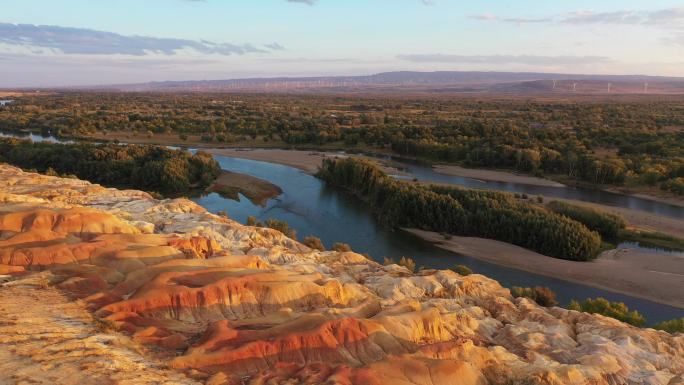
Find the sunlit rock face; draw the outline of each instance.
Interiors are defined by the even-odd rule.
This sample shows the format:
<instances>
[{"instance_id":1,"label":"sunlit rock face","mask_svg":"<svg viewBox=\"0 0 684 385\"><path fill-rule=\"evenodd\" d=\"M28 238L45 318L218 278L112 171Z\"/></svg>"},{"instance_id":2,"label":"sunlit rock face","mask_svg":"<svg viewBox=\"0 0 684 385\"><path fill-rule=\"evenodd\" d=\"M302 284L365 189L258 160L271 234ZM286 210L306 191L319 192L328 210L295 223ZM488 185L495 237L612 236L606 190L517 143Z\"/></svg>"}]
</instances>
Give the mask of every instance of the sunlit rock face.
<instances>
[{"instance_id":1,"label":"sunlit rock face","mask_svg":"<svg viewBox=\"0 0 684 385\"><path fill-rule=\"evenodd\" d=\"M352 252L316 252L274 230L244 226L225 217L215 216L187 199L157 200L143 192L108 189L77 180L43 176L2 165L0 169L0 273L6 282L0 290L29 290L38 277L88 311L95 321L138 344L174 370L154 372L154 376L183 375L185 380L211 384L388 384L392 385L425 384L632 384L667 385L684 384L684 335L673 335L649 329L640 329L606 318L557 308L545 309L525 299L513 299L507 289L481 275L462 276L450 271L424 270L414 275L398 265L384 267ZM13 338L4 338L0 329L0 349L12 346ZM36 300L34 306L58 306ZM46 370L60 372L59 364Z\"/></svg>"}]
</instances>

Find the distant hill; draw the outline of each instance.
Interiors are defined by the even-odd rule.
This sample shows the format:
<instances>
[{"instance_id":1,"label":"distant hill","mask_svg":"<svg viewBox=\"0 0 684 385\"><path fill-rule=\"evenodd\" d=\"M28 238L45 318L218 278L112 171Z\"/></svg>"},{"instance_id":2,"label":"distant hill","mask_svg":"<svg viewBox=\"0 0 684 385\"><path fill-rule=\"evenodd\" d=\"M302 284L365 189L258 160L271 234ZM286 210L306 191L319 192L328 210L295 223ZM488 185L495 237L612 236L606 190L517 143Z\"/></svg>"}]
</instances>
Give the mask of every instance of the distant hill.
<instances>
[{"instance_id":1,"label":"distant hill","mask_svg":"<svg viewBox=\"0 0 684 385\"><path fill-rule=\"evenodd\" d=\"M588 75L541 73L487 72L460 72L456 71L424 72L401 71L362 76L298 77L259 78L197 81L172 81L92 87L84 87L88 89L103 89L134 92L302 92L404 92L411 91L425 93L512 93L516 94L553 93L609 93L632 94L642 93L663 94L673 94L684 93L684 78L635 75Z\"/></svg>"}]
</instances>

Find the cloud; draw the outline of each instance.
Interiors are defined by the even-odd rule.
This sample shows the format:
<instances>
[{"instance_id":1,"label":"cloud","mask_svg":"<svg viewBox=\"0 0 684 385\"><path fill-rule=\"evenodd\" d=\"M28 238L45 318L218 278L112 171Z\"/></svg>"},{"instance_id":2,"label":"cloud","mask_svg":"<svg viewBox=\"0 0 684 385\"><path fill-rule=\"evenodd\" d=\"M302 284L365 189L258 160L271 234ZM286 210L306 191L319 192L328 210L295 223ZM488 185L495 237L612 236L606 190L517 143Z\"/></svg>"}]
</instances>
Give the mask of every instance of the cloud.
<instances>
[{"instance_id":1,"label":"cloud","mask_svg":"<svg viewBox=\"0 0 684 385\"><path fill-rule=\"evenodd\" d=\"M397 56L398 59L416 63L447 63L470 64L518 64L548 66L555 65L577 65L603 63L609 63L614 62L611 58L596 56L547 56L525 55L460 55L438 54L406 54Z\"/></svg>"},{"instance_id":2,"label":"cloud","mask_svg":"<svg viewBox=\"0 0 684 385\"><path fill-rule=\"evenodd\" d=\"M474 20L503 22L520 24L529 23L555 23L577 25L600 24L623 25L637 25L680 28L684 25L684 7L671 8L647 11L625 10L621 10L605 12L581 11L535 18L518 17L508 18L501 17L487 13L488 14L473 15L469 17Z\"/></svg>"},{"instance_id":3,"label":"cloud","mask_svg":"<svg viewBox=\"0 0 684 385\"><path fill-rule=\"evenodd\" d=\"M273 51L280 51L285 50L285 47L276 42L272 42L274 43L266 44L265 43L264 47L269 49Z\"/></svg>"},{"instance_id":4,"label":"cloud","mask_svg":"<svg viewBox=\"0 0 684 385\"><path fill-rule=\"evenodd\" d=\"M635 11L627 10L608 12L577 12L565 15L560 17L560 22L572 24L615 24L638 25L648 25L664 27L681 27L684 22L684 8L670 8L652 11Z\"/></svg>"},{"instance_id":5,"label":"cloud","mask_svg":"<svg viewBox=\"0 0 684 385\"><path fill-rule=\"evenodd\" d=\"M485 21L497 21L509 23L523 24L532 23L542 23L549 22L553 20L552 18L527 18L523 17L509 18L501 18L495 15L488 13L484 14L476 15L469 16L470 19Z\"/></svg>"},{"instance_id":6,"label":"cloud","mask_svg":"<svg viewBox=\"0 0 684 385\"><path fill-rule=\"evenodd\" d=\"M676 46L680 46L684 47L684 33L679 33L673 36L663 38L662 41L666 44Z\"/></svg>"},{"instance_id":7,"label":"cloud","mask_svg":"<svg viewBox=\"0 0 684 385\"><path fill-rule=\"evenodd\" d=\"M116 33L88 29L43 25L20 24L0 23L0 43L17 46L28 47L34 47L58 51L67 54L113 55L116 54L142 56L152 53L168 55L173 55L182 50L191 50L204 54L211 54L226 55L268 52L268 47L259 48L249 44L241 44L219 43L203 40L199 41L184 39L121 35Z\"/></svg>"},{"instance_id":8,"label":"cloud","mask_svg":"<svg viewBox=\"0 0 684 385\"><path fill-rule=\"evenodd\" d=\"M305 4L311 6L315 5L318 1L319 0L286 0L287 2L294 3ZM431 6L436 4L436 0L421 0L421 4L422 3L427 6ZM188 1L198 1L196 0L185 0ZM201 1L203 0L198 0Z\"/></svg>"},{"instance_id":9,"label":"cloud","mask_svg":"<svg viewBox=\"0 0 684 385\"><path fill-rule=\"evenodd\" d=\"M295 3L299 3L303 4L310 5L310 6L315 4L317 0L287 0L288 2Z\"/></svg>"}]
</instances>

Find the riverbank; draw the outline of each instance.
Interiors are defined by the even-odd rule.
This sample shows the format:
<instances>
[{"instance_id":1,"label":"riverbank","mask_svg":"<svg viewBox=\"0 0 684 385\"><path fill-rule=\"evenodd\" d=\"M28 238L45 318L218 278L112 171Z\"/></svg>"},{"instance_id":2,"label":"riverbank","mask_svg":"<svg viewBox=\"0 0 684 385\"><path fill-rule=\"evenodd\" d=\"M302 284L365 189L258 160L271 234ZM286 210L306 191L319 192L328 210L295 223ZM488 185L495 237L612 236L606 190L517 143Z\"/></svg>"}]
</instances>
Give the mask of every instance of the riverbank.
<instances>
[{"instance_id":1,"label":"riverbank","mask_svg":"<svg viewBox=\"0 0 684 385\"><path fill-rule=\"evenodd\" d=\"M545 197L545 201L550 200L556 200L566 202L571 204L615 213L623 217L628 223L628 227L640 230L644 230L654 232L658 232L679 238L684 238L684 220L677 219L658 215L634 209L610 206L583 201L567 199L551 198Z\"/></svg>"},{"instance_id":2,"label":"riverbank","mask_svg":"<svg viewBox=\"0 0 684 385\"><path fill-rule=\"evenodd\" d=\"M448 175L488 181L510 183L515 183L547 187L566 187L563 184L547 179L532 176L497 170L477 169L464 168L459 166L451 165L443 165L439 164L432 167L435 172Z\"/></svg>"},{"instance_id":3,"label":"riverbank","mask_svg":"<svg viewBox=\"0 0 684 385\"><path fill-rule=\"evenodd\" d=\"M323 152L275 149L211 149L206 151L212 154L282 164L296 168L311 174L315 173L324 158L329 157L343 157L348 155ZM544 201L555 200L564 201L573 204L616 213L624 217L631 226L637 229L659 232L680 238L684 238L684 220L672 218L633 209L617 207L577 200L556 198L543 196ZM400 173L396 168L383 164L383 171L393 174ZM369 159L377 161L376 158L367 157Z\"/></svg>"},{"instance_id":4,"label":"riverbank","mask_svg":"<svg viewBox=\"0 0 684 385\"><path fill-rule=\"evenodd\" d=\"M206 192L215 192L228 199L239 200L239 194L241 194L255 204L264 205L270 199L283 193L282 189L278 186L265 180L248 175L223 170L217 179L207 188Z\"/></svg>"},{"instance_id":5,"label":"riverbank","mask_svg":"<svg viewBox=\"0 0 684 385\"><path fill-rule=\"evenodd\" d=\"M448 241L441 234L415 229L402 229L442 249L503 266L594 287L644 299L684 309L684 265L684 258L670 255L630 249L618 249L605 252L593 262L576 262L552 258L511 244L487 239L468 237L452 237Z\"/></svg>"},{"instance_id":6,"label":"riverbank","mask_svg":"<svg viewBox=\"0 0 684 385\"><path fill-rule=\"evenodd\" d=\"M204 150L213 155L227 156L231 157L275 163L281 164L296 168L310 174L315 174L325 158L348 157L350 154L299 150L271 149L232 149L226 148L216 149L217 148ZM391 165L383 162L374 157L359 155L354 155L377 163L384 172L395 175L406 175L406 173Z\"/></svg>"},{"instance_id":7,"label":"riverbank","mask_svg":"<svg viewBox=\"0 0 684 385\"><path fill-rule=\"evenodd\" d=\"M210 149L205 151L213 155L227 156L246 159L276 163L285 165L296 168L311 174L314 174L323 160L328 157L346 156L346 155L330 153L296 150L270 149L227 149Z\"/></svg>"},{"instance_id":8,"label":"riverbank","mask_svg":"<svg viewBox=\"0 0 684 385\"><path fill-rule=\"evenodd\" d=\"M396 155L390 151L366 146L358 146L347 149L339 144L325 144L313 149L298 145L297 149L287 150L293 145L280 141L266 141L252 140L227 143L205 142L200 135L188 135L183 140L176 134L169 133L148 135L144 133L122 132L109 132L105 134L99 132L86 137L72 139L76 140L117 141L124 143L158 145L197 148L208 150L234 151L239 152L248 151L250 155L227 153L222 155L239 157L247 159L279 163L295 167L314 174L322 158L320 155L331 156L342 156L344 148L351 153L384 154L388 156ZM627 188L623 186L595 185L570 179L559 174L547 179L505 170L477 169L464 168L456 165L436 164L433 168L436 173L482 181L521 184L540 187L557 187L576 186L619 194L670 205L684 207L684 197L652 187ZM391 161L384 165L387 172L397 175L407 175L398 169L391 167ZM293 157L279 155L279 152L295 152L304 154ZM366 157L377 161L376 157L368 156Z\"/></svg>"}]
</instances>

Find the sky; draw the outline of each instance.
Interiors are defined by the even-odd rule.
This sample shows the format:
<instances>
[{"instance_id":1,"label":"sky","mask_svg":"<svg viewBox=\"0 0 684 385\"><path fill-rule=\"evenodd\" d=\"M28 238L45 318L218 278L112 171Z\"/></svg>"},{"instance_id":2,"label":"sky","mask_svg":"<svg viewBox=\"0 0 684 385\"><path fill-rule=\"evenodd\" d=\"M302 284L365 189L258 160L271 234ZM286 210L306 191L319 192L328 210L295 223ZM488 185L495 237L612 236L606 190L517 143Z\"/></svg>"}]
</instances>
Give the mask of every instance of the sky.
<instances>
[{"instance_id":1,"label":"sky","mask_svg":"<svg viewBox=\"0 0 684 385\"><path fill-rule=\"evenodd\" d=\"M684 76L684 1L654 0L357 0L3 0L0 6L0 88L114 84L172 80L199 80L286 76L358 75L399 70L432 71L455 70L558 72L580 74L638 74Z\"/></svg>"}]
</instances>

